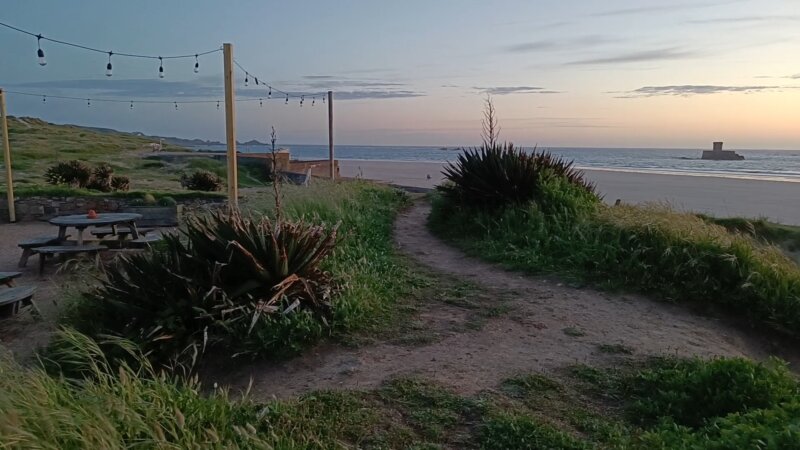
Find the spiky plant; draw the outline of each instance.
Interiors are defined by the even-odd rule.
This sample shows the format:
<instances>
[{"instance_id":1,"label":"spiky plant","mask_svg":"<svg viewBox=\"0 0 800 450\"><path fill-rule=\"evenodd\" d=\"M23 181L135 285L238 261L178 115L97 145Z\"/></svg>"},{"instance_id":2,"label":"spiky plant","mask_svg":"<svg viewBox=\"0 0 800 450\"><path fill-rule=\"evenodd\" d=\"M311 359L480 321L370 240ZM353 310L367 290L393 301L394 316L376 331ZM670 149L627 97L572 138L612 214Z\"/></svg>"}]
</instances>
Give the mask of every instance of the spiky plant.
<instances>
[{"instance_id":1,"label":"spiky plant","mask_svg":"<svg viewBox=\"0 0 800 450\"><path fill-rule=\"evenodd\" d=\"M90 180L92 175L92 170L90 166L81 161L75 160L64 162L60 162L48 168L44 175L46 182L55 185L64 184L80 188L86 187Z\"/></svg>"},{"instance_id":2,"label":"spiky plant","mask_svg":"<svg viewBox=\"0 0 800 450\"><path fill-rule=\"evenodd\" d=\"M101 163L93 169L91 178L87 186L87 188L104 192L110 192L112 189L112 180L114 169L107 163Z\"/></svg>"},{"instance_id":3,"label":"spiky plant","mask_svg":"<svg viewBox=\"0 0 800 450\"><path fill-rule=\"evenodd\" d=\"M574 167L574 161L568 160L562 157L554 155L548 151L544 151L538 152L534 151L533 157L535 166L541 176L545 177L550 176L561 177L570 184L584 189L588 193L596 195L596 184L585 179L584 172Z\"/></svg>"},{"instance_id":4,"label":"spiky plant","mask_svg":"<svg viewBox=\"0 0 800 450\"><path fill-rule=\"evenodd\" d=\"M116 175L111 177L111 189L114 191L130 191L130 178L126 176L120 176Z\"/></svg>"},{"instance_id":5,"label":"spiky plant","mask_svg":"<svg viewBox=\"0 0 800 450\"><path fill-rule=\"evenodd\" d=\"M91 314L76 314L91 319L77 324L82 331L94 336L109 335L120 336L138 343L154 362L168 365L176 363L191 367L207 348L232 348L236 354L254 354L276 350L277 345L293 345L274 338L282 327L293 327L295 318L306 326L314 319L318 329L327 328L331 309L331 280L329 275L319 269L319 263L332 251L337 239L337 227L330 229L301 222L273 222L265 218L256 219L233 213L216 213L207 217L188 220L182 241L178 234L167 235L159 248L147 253L125 256L107 269L99 287L87 294L85 306L92 309Z\"/></svg>"},{"instance_id":6,"label":"spiky plant","mask_svg":"<svg viewBox=\"0 0 800 450\"><path fill-rule=\"evenodd\" d=\"M437 188L449 199L455 203L483 207L494 207L512 203L522 203L534 200L537 193L539 176L537 162L533 157L510 143L493 145L484 144L481 148L468 149L458 156L458 160L445 166L443 173L449 182Z\"/></svg>"}]
</instances>

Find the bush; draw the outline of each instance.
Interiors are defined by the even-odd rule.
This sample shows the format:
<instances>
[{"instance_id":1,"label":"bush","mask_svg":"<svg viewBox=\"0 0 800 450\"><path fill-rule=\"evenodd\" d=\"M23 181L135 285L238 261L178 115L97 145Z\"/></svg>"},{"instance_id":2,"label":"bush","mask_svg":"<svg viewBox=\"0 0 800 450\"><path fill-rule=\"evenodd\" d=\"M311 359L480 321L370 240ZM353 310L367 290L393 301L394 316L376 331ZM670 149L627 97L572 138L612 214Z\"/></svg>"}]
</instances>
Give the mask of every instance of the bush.
<instances>
[{"instance_id":1,"label":"bush","mask_svg":"<svg viewBox=\"0 0 800 450\"><path fill-rule=\"evenodd\" d=\"M126 192L130 190L130 181L129 177L125 176L115 176L117 175L111 177L111 190L117 192L122 191Z\"/></svg>"},{"instance_id":2,"label":"bush","mask_svg":"<svg viewBox=\"0 0 800 450\"><path fill-rule=\"evenodd\" d=\"M543 424L528 416L503 415L490 420L483 426L480 436L481 448L487 450L505 450L509 449L528 450L550 449L569 450L589 450L592 446L548 425Z\"/></svg>"},{"instance_id":3,"label":"bush","mask_svg":"<svg viewBox=\"0 0 800 450\"><path fill-rule=\"evenodd\" d=\"M223 185L223 181L218 175L206 170L196 170L189 175L183 174L181 177L181 185L187 189L192 190L209 192L222 190Z\"/></svg>"},{"instance_id":4,"label":"bush","mask_svg":"<svg viewBox=\"0 0 800 450\"><path fill-rule=\"evenodd\" d=\"M331 282L329 274L320 270L319 265L332 250L337 240L337 226L330 229L301 221L276 223L265 218L257 219L243 217L237 214L215 213L209 216L189 220L183 233L188 242L184 243L178 235L166 235L162 246L147 253L125 256L106 270L99 287L86 294L85 302L74 312L70 321L83 332L91 336L113 335L122 337L138 344L153 362L164 365L176 363L192 366L207 349L228 348L234 356L290 352L319 337L328 329L331 312Z\"/></svg>"},{"instance_id":5,"label":"bush","mask_svg":"<svg viewBox=\"0 0 800 450\"><path fill-rule=\"evenodd\" d=\"M452 206L461 205L482 208L496 208L511 204L521 205L533 201L545 211L561 210L563 197L574 197L590 203L598 201L594 185L585 180L582 173L574 168L572 163L546 152L534 152L530 154L512 144L492 145L485 143L482 147L467 150L459 156L456 162L448 164L443 171L447 182L437 188ZM556 193L562 195L551 198Z\"/></svg>"},{"instance_id":6,"label":"bush","mask_svg":"<svg viewBox=\"0 0 800 450\"><path fill-rule=\"evenodd\" d=\"M784 364L774 361L768 366L741 358L706 360L682 360L668 363L660 367L643 371L627 380L628 414L632 421L646 425L652 425L666 418L677 424L689 427L700 427L708 424L710 420L757 409L772 408L797 396L798 392L797 382Z\"/></svg>"},{"instance_id":7,"label":"bush","mask_svg":"<svg viewBox=\"0 0 800 450\"><path fill-rule=\"evenodd\" d=\"M169 196L164 196L166 197L161 197L157 202L158 205L167 207L172 206L176 206L177 202L174 198Z\"/></svg>"},{"instance_id":8,"label":"bush","mask_svg":"<svg viewBox=\"0 0 800 450\"><path fill-rule=\"evenodd\" d=\"M44 176L47 183L54 185L65 184L72 187L83 188L87 187L92 176L92 171L91 167L82 161L74 160L66 162L60 162L47 169Z\"/></svg>"},{"instance_id":9,"label":"bush","mask_svg":"<svg viewBox=\"0 0 800 450\"><path fill-rule=\"evenodd\" d=\"M113 169L108 163L102 163L94 168L91 179L87 185L87 189L97 190L103 192L109 192L112 190L111 185L113 173Z\"/></svg>"}]
</instances>

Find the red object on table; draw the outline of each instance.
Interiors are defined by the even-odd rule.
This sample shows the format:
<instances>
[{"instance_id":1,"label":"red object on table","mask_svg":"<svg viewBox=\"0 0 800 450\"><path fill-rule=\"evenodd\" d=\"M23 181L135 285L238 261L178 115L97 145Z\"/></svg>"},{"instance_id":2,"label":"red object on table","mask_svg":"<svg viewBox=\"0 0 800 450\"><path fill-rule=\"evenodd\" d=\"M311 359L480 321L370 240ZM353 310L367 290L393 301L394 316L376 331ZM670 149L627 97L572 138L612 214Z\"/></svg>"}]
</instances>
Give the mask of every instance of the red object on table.
<instances>
[{"instance_id":1,"label":"red object on table","mask_svg":"<svg viewBox=\"0 0 800 450\"><path fill-rule=\"evenodd\" d=\"M95 219L99 216L98 215L95 210L91 209L90 209L87 214L87 218L90 219Z\"/></svg>"}]
</instances>

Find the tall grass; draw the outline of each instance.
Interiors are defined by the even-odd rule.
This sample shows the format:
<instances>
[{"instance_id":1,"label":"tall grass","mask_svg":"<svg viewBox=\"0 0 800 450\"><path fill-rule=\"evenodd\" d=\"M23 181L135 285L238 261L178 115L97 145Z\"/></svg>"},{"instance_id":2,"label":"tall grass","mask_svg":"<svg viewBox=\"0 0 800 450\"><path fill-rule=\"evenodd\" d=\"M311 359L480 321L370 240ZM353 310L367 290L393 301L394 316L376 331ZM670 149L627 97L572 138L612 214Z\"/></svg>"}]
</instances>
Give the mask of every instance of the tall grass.
<instances>
[{"instance_id":1,"label":"tall grass","mask_svg":"<svg viewBox=\"0 0 800 450\"><path fill-rule=\"evenodd\" d=\"M493 213L472 209L453 210L443 199L435 199L430 224L437 233L450 239L471 253L532 273L559 273L605 286L632 288L671 299L700 305L721 307L755 323L790 336L800 337L800 268L777 248L740 233L734 233L690 214L677 213L661 205L610 207L599 205L581 211L546 214L533 205L506 209Z\"/></svg>"}]
</instances>

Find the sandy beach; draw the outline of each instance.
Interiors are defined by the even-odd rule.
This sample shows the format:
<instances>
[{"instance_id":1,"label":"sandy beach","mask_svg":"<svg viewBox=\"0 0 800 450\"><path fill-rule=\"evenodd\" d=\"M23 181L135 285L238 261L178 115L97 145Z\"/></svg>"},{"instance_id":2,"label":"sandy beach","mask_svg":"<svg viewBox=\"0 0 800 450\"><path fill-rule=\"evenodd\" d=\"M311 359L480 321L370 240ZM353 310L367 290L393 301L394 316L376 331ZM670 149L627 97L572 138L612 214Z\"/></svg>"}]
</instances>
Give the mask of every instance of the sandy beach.
<instances>
[{"instance_id":1,"label":"sandy beach","mask_svg":"<svg viewBox=\"0 0 800 450\"><path fill-rule=\"evenodd\" d=\"M657 202L668 202L677 209L705 213L720 217L765 217L773 221L786 224L800 225L800 183L689 175L672 175L604 170L586 170L587 177L594 181L607 202L612 203L617 199L630 203ZM397 185L430 188L441 182L442 163L340 160L341 176L363 178L393 183Z\"/></svg>"}]
</instances>

